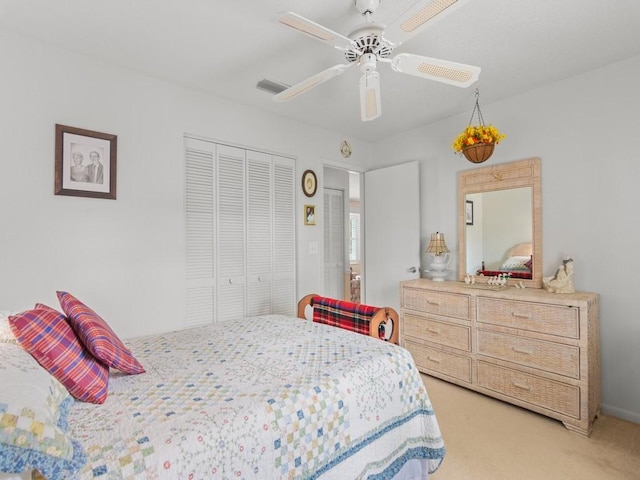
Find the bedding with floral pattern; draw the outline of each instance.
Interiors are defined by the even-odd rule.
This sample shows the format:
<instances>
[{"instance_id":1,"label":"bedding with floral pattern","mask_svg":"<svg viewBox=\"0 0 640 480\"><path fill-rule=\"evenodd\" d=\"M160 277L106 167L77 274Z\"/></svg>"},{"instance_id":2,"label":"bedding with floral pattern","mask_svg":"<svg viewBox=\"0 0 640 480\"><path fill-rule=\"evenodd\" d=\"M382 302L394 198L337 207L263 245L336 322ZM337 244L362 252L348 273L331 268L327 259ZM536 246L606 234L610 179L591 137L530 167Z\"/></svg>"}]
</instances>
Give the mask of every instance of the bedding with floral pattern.
<instances>
[{"instance_id":1,"label":"bedding with floral pattern","mask_svg":"<svg viewBox=\"0 0 640 480\"><path fill-rule=\"evenodd\" d=\"M77 479L176 479L287 478L328 479L392 478L407 461L419 459L432 471L437 470L445 453L442 437L425 387L409 352L398 346L334 327L280 315L268 315L128 340L127 345L145 367L147 373L131 376L112 370L108 397L103 405L76 402L69 417L70 433L83 444L88 460Z\"/></svg>"}]
</instances>

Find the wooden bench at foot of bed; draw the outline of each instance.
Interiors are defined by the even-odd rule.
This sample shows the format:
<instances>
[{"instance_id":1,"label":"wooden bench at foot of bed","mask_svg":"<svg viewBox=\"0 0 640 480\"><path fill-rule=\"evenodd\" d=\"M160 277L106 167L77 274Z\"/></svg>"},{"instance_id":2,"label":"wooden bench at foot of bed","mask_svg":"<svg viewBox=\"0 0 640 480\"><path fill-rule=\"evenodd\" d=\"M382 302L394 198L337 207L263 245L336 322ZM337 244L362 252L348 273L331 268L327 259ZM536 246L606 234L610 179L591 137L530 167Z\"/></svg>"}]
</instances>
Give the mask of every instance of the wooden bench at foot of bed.
<instances>
[{"instance_id":1,"label":"wooden bench at foot of bed","mask_svg":"<svg viewBox=\"0 0 640 480\"><path fill-rule=\"evenodd\" d=\"M393 343L398 345L399 317L396 311L390 307L378 307L320 296L315 294L310 294L303 297L298 303L298 318L306 319L306 308L310 305L313 309L312 321L326 324L353 331Z\"/></svg>"}]
</instances>

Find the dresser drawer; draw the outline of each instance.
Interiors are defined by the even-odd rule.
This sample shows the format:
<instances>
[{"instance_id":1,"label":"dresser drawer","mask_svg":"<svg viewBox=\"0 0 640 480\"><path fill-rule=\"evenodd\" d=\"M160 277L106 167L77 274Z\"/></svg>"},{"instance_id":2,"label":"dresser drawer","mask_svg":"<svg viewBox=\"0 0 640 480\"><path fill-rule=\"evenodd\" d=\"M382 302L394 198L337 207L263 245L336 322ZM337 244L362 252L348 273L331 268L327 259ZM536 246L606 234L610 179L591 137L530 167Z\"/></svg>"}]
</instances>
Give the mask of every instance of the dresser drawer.
<instances>
[{"instance_id":1,"label":"dresser drawer","mask_svg":"<svg viewBox=\"0 0 640 480\"><path fill-rule=\"evenodd\" d=\"M532 339L478 329L477 333L478 347L479 354L516 363L525 366L539 369L576 379L580 377L579 360L579 347Z\"/></svg>"},{"instance_id":2,"label":"dresser drawer","mask_svg":"<svg viewBox=\"0 0 640 480\"><path fill-rule=\"evenodd\" d=\"M470 319L470 306L471 304L469 295L438 292L434 291L409 288L403 288L403 307L407 309L428 313L458 318L467 320Z\"/></svg>"},{"instance_id":3,"label":"dresser drawer","mask_svg":"<svg viewBox=\"0 0 640 480\"><path fill-rule=\"evenodd\" d=\"M411 315L405 315L403 319L403 329L404 335L416 337L427 341L432 342L466 351L471 351L471 333L470 326L457 325L431 319L424 318Z\"/></svg>"},{"instance_id":4,"label":"dresser drawer","mask_svg":"<svg viewBox=\"0 0 640 480\"><path fill-rule=\"evenodd\" d=\"M580 418L580 388L564 384L514 370L479 361L477 367L478 385L482 387L519 400L578 419Z\"/></svg>"},{"instance_id":5,"label":"dresser drawer","mask_svg":"<svg viewBox=\"0 0 640 480\"><path fill-rule=\"evenodd\" d=\"M443 351L409 341L405 341L405 347L411 354L418 368L430 371L438 372L443 374L466 382L471 383L471 358Z\"/></svg>"},{"instance_id":6,"label":"dresser drawer","mask_svg":"<svg viewBox=\"0 0 640 480\"><path fill-rule=\"evenodd\" d=\"M509 301L507 300L479 297L477 301L477 314L478 322L508 327L577 339L580 335L579 328L579 319L578 308L554 305L548 305L530 302Z\"/></svg>"}]
</instances>

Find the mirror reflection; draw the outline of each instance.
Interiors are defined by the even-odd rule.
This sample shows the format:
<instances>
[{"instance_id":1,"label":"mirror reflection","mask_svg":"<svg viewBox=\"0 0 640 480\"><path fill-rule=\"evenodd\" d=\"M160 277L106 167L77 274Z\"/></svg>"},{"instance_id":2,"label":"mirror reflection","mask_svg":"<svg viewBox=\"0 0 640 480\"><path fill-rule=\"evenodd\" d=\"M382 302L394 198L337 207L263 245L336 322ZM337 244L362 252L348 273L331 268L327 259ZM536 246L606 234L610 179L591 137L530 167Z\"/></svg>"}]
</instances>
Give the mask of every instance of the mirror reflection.
<instances>
[{"instance_id":1,"label":"mirror reflection","mask_svg":"<svg viewBox=\"0 0 640 480\"><path fill-rule=\"evenodd\" d=\"M467 194L465 198L466 208L466 272L491 276L506 272L514 279L531 279L533 267L532 257L533 249L532 187L524 187L504 190Z\"/></svg>"}]
</instances>

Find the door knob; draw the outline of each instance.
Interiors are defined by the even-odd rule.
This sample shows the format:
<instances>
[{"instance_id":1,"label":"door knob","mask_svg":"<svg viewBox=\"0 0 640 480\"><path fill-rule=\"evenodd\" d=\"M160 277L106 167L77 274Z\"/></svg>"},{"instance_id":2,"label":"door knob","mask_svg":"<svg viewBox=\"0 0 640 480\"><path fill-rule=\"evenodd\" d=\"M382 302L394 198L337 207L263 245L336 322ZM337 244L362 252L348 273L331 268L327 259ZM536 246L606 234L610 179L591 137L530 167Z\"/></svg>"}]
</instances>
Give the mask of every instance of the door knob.
<instances>
[{"instance_id":1,"label":"door knob","mask_svg":"<svg viewBox=\"0 0 640 480\"><path fill-rule=\"evenodd\" d=\"M416 273L417 271L416 267L413 266L411 267L407 270L411 273Z\"/></svg>"}]
</instances>

